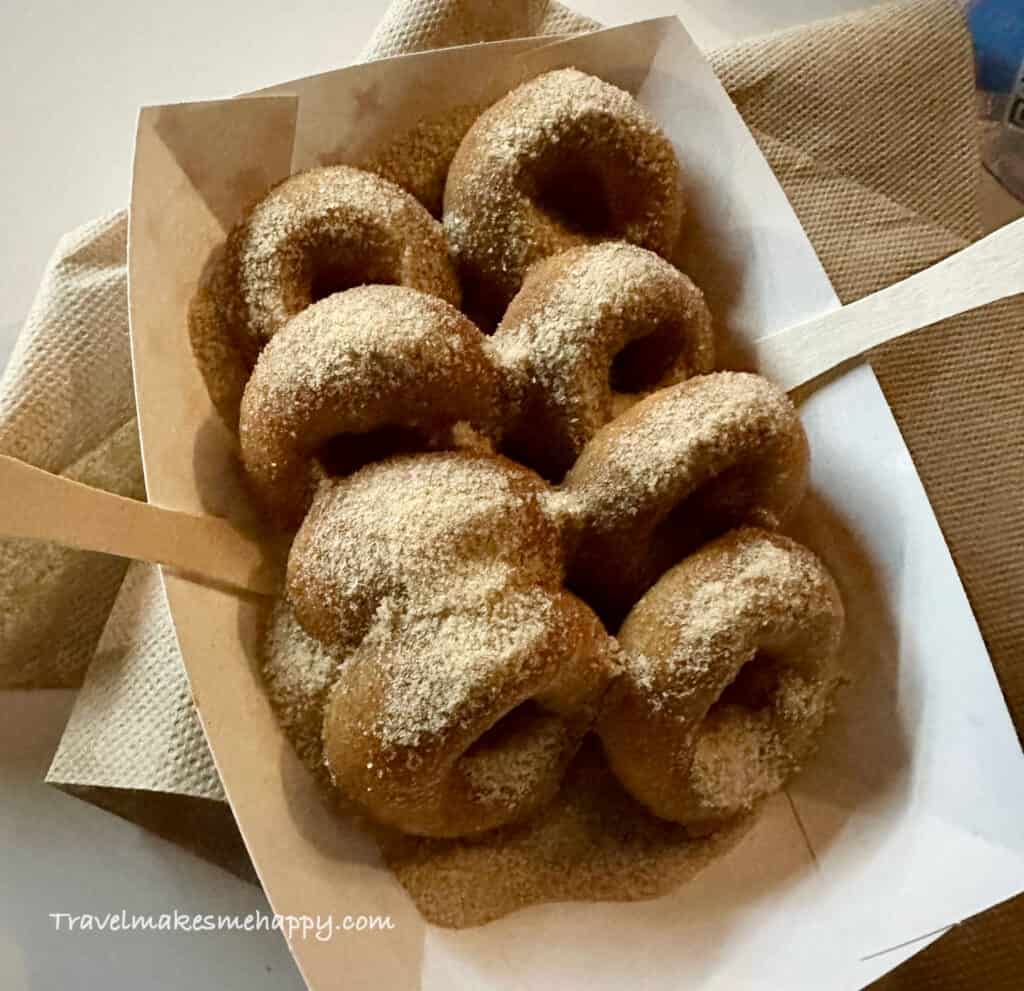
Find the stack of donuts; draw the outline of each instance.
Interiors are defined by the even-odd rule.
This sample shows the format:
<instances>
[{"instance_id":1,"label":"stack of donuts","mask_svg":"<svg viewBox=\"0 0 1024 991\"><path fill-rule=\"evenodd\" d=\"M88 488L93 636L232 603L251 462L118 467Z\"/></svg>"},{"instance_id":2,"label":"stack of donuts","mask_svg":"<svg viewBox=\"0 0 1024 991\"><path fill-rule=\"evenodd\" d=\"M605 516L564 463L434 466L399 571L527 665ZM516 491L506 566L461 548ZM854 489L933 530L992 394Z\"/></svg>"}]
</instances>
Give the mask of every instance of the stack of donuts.
<instances>
[{"instance_id":1,"label":"stack of donuts","mask_svg":"<svg viewBox=\"0 0 1024 991\"><path fill-rule=\"evenodd\" d=\"M680 166L669 140L631 95L593 76L568 69L544 74L511 92L473 120L453 153L438 217L417 198L418 190L346 164L315 169L282 181L238 223L196 294L191 313L192 344L215 406L237 435L245 477L269 522L293 534L282 617L338 660L315 697L315 757L344 796L385 827L424 837L466 837L527 820L553 800L584 737L597 734L607 765L625 790L650 813L703 835L750 811L784 784L812 751L840 680L837 658L844 614L835 583L814 553L780 534L807 485L808 445L795 408L783 391L757 374L716 370L712 320L700 289L671 262L686 216Z\"/></svg>"}]
</instances>

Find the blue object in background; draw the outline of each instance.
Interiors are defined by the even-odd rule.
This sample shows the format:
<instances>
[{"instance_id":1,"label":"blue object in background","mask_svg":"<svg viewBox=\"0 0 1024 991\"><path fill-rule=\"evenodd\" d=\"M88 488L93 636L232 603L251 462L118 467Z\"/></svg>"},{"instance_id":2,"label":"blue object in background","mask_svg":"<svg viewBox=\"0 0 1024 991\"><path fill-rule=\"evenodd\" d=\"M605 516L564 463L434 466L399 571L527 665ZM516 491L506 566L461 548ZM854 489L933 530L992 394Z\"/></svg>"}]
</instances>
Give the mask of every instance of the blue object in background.
<instances>
[{"instance_id":1,"label":"blue object in background","mask_svg":"<svg viewBox=\"0 0 1024 991\"><path fill-rule=\"evenodd\" d=\"M975 49L978 111L983 122L982 153L986 166L1011 193L1024 201L1024 0L967 0L964 6Z\"/></svg>"},{"instance_id":2,"label":"blue object in background","mask_svg":"<svg viewBox=\"0 0 1024 991\"><path fill-rule=\"evenodd\" d=\"M1017 81L1018 74L1024 55L1024 0L975 0L967 7L967 17L975 48L978 87L992 92L1009 92Z\"/></svg>"}]
</instances>

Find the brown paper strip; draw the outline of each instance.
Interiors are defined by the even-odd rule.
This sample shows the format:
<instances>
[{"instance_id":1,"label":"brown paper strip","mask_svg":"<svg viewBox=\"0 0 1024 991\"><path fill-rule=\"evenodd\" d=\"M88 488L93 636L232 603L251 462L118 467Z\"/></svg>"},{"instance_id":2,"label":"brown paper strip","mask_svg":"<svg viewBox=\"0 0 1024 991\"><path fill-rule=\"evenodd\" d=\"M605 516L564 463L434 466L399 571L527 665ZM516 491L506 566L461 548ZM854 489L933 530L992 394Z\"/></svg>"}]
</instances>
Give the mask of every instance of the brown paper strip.
<instances>
[{"instance_id":1,"label":"brown paper strip","mask_svg":"<svg viewBox=\"0 0 1024 991\"><path fill-rule=\"evenodd\" d=\"M275 594L281 587L280 571L267 558L261 545L218 517L191 515L109 493L47 472L8 456L0 456L0 535L48 541L67 546L170 566L187 574L258 593Z\"/></svg>"}]
</instances>

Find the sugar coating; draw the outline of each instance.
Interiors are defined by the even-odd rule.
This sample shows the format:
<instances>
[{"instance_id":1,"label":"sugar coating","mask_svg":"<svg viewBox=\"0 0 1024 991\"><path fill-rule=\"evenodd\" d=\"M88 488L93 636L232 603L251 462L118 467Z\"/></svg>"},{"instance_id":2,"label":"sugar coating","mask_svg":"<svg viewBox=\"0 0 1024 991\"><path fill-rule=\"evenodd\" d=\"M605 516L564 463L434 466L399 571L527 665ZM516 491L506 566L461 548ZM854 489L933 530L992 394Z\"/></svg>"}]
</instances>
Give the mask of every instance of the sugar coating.
<instances>
[{"instance_id":1,"label":"sugar coating","mask_svg":"<svg viewBox=\"0 0 1024 991\"><path fill-rule=\"evenodd\" d=\"M400 284L430 293L457 305L461 296L440 226L416 199L386 178L347 166L329 166L291 176L274 187L231 231L224 246L209 260L189 313L190 335L195 356L217 410L229 427L236 427L243 388L262 348L288 321L318 299L341 289L371 283Z\"/></svg>"},{"instance_id":2,"label":"sugar coating","mask_svg":"<svg viewBox=\"0 0 1024 991\"><path fill-rule=\"evenodd\" d=\"M548 902L631 901L661 897L691 879L745 836L754 818L741 816L709 836L694 838L685 827L654 816L625 792L609 770L594 739L590 738L570 767L559 795L527 822L463 840L424 839L383 831L377 833L385 859L426 919L433 924L456 929L481 925L528 906Z\"/></svg>"},{"instance_id":3,"label":"sugar coating","mask_svg":"<svg viewBox=\"0 0 1024 991\"><path fill-rule=\"evenodd\" d=\"M263 678L279 719L301 759L322 780L326 780L323 765L322 729L324 705L342 664L346 661L350 651L329 648L306 632L296 620L290 605L284 600L278 600L271 609L266 621L261 651Z\"/></svg>"},{"instance_id":4,"label":"sugar coating","mask_svg":"<svg viewBox=\"0 0 1024 991\"><path fill-rule=\"evenodd\" d=\"M626 240L667 256L679 236L684 206L678 166L672 146L653 119L630 94L598 78L569 68L545 74L519 87L481 114L464 138L452 163L445 192L443 221L448 242L467 295L482 319L497 319L522 282L529 267L541 259L580 244L610 238ZM567 218L546 201L551 193L556 201L574 193L574 186L585 202L578 204L580 216ZM592 189L578 190L583 181Z\"/></svg>"},{"instance_id":5,"label":"sugar coating","mask_svg":"<svg viewBox=\"0 0 1024 991\"><path fill-rule=\"evenodd\" d=\"M265 344L289 319L312 302L311 289L320 266L342 277L350 286L376 282L395 283L430 292L457 304L459 291L448 266L440 230L428 213L414 198L384 178L343 165L306 171L285 180L257 205L229 238L228 254L235 262L235 284L247 334Z\"/></svg>"},{"instance_id":6,"label":"sugar coating","mask_svg":"<svg viewBox=\"0 0 1024 991\"><path fill-rule=\"evenodd\" d=\"M560 534L544 515L539 496L547 487L531 472L494 455L449 452L394 457L322 486L291 548L287 591L298 620L313 636L353 651L331 689L324 722L326 757L338 785L383 821L427 835L458 835L519 818L553 795L565 766L595 717L597 704L615 667L605 632L592 612L563 590ZM488 733L510 713L498 736ZM520 706L532 706L525 720Z\"/></svg>"},{"instance_id":7,"label":"sugar coating","mask_svg":"<svg viewBox=\"0 0 1024 991\"><path fill-rule=\"evenodd\" d=\"M594 716L606 686L631 683L660 714L690 702L742 626L775 606L769 588L804 603L813 571L767 548L693 590L690 609L649 611L648 621L693 650L620 647L562 587L564 565L592 535L615 534L627 548L651 517L708 489L732 512L752 490L747 521L775 527L790 512L803 489L807 453L789 401L754 376L699 376L692 388L667 386L709 370L712 360L699 291L622 242L603 244L586 266L563 258L560 299L534 299L484 348L475 375L489 383L478 409L437 412L425 402L399 416L447 446L457 439L473 452L393 458L320 485L293 549L288 606L277 609L266 638L264 668L271 696L303 759L323 775L324 743L340 717L344 755L360 757L346 792L388 792L399 769L415 801L445 783L476 809L528 809L530 817L468 839L414 838L378 826L386 857L428 919L443 925L472 925L551 898L652 898L692 875L743 832L749 811L796 766L779 725L819 726L835 677L792 665L776 671L772 709L723 698L690 746L688 786L699 808L727 806L740 816L707 839L655 816L616 782L596 746L584 746L557 797L553 791ZM449 178L443 225L475 312L498 316L533 264L564 248L617 237L668 255L682 222L677 163L664 136L628 94L573 69L542 76L483 114L459 147ZM255 352L296 321L310 334L264 353L264 389L253 403L252 432L284 410L284 454L290 435L304 458L320 443L320 404L345 407L346 431L374 430L386 408L430 374L449 381L435 399L475 392L465 358L478 347L444 319L439 344L421 309L394 302L386 320L369 296L353 305L355 331L338 336L336 312L301 295L310 255L344 271L351 262L346 245L309 240L292 256L289 216L263 213L266 246L255 240L234 257L253 276L240 300L249 312ZM560 489L530 482L490 450L519 415L529 420L530 391L563 412L568 447L583 456ZM668 355L648 357L656 403L615 392L610 365L629 339L626 317L673 294L674 308L698 331ZM369 164L436 209L446 158L466 120L423 121ZM607 231L551 206L546 186L567 158L611 194L598 212ZM397 256L371 233L362 238L366 281L377 281ZM584 563L600 582L613 576L619 561L596 554ZM457 774L437 776L438 756L454 738ZM751 594L738 617L725 605L737 584ZM744 486L714 486L740 467ZM405 358L395 362L395 325L401 325ZM368 208L391 224L395 219L378 200ZM557 657L574 673L575 685L565 684ZM596 341L591 331L604 320L613 327Z\"/></svg>"},{"instance_id":8,"label":"sugar coating","mask_svg":"<svg viewBox=\"0 0 1024 991\"><path fill-rule=\"evenodd\" d=\"M633 345L620 389L634 393L632 402L643 394L713 370L714 354L710 316L700 291L684 274L652 252L622 241L574 248L534 265L491 340L506 394L505 423L506 446L529 465L558 480L579 455L585 443L620 410L612 383L614 361L627 345Z\"/></svg>"},{"instance_id":9,"label":"sugar coating","mask_svg":"<svg viewBox=\"0 0 1024 991\"><path fill-rule=\"evenodd\" d=\"M464 135L480 113L482 107L475 104L453 107L442 114L422 119L359 163L360 167L380 175L404 189L418 200L436 217L441 217L444 190L450 163Z\"/></svg>"},{"instance_id":10,"label":"sugar coating","mask_svg":"<svg viewBox=\"0 0 1024 991\"><path fill-rule=\"evenodd\" d=\"M702 826L742 814L782 785L809 753L841 678L836 661L843 624L842 602L831 576L811 551L780 535L744 527L712 541L666 573L631 612L617 635L625 655L623 677L617 682L602 713L599 730L612 766L630 792L656 813L676 821Z\"/></svg>"},{"instance_id":11,"label":"sugar coating","mask_svg":"<svg viewBox=\"0 0 1024 991\"><path fill-rule=\"evenodd\" d=\"M337 293L303 310L264 348L243 393L239 425L243 465L249 479L266 508L285 525L297 525L309 504L317 451L332 438L347 437L351 448L360 436L386 428L401 428L416 433L421 446L449 442L451 427L464 419L483 426L496 423L498 385L479 330L451 305L430 294L402 286L372 285Z\"/></svg>"},{"instance_id":12,"label":"sugar coating","mask_svg":"<svg viewBox=\"0 0 1024 991\"><path fill-rule=\"evenodd\" d=\"M431 618L491 607L512 589L538 585L557 589L562 577L559 535L542 511L540 499L545 487L533 474L500 458L459 453L400 457L370 466L346 479L333 480L323 486L293 545L288 568L288 592L304 624L324 640L343 643L360 643L373 621L386 622L388 604L403 615Z\"/></svg>"}]
</instances>

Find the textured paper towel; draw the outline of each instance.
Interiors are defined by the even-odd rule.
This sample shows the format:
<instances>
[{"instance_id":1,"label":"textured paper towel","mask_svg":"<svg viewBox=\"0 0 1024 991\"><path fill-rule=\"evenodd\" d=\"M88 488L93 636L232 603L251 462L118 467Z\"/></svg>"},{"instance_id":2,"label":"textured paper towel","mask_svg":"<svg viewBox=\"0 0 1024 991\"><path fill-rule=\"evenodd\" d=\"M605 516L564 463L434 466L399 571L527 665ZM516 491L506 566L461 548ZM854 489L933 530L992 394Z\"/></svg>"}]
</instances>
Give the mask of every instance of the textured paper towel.
<instances>
[{"instance_id":1,"label":"textured paper towel","mask_svg":"<svg viewBox=\"0 0 1024 991\"><path fill-rule=\"evenodd\" d=\"M969 42L952 4L929 2L884 8L744 44L713 56L716 68L783 184L842 298L847 301L896 280L956 250L977 235L975 130ZM965 581L1019 728L1024 718L1024 619L1014 607L1024 576L1024 508L1020 500L1024 468L1017 446L1024 426L1024 399L1018 387L1024 367L1021 302L1018 298L952 321L921 339L892 344L872 357ZM132 419L123 295L123 218L115 218L73 234L59 248L0 396L0 447L52 470L67 470ZM158 587L144 568L133 568L57 755L50 778L68 785L107 788L101 803L135 817L140 809L118 802L143 790L166 790L194 803L213 802L218 786L198 728ZM55 660L47 678L66 681L87 662L116 578L107 577L106 596L81 593L99 587L100 562L63 551L54 564L38 558L55 591L43 607L8 583L14 567L0 568L0 596L19 600L20 627L11 631L0 620L0 674L8 683L44 674L47 652ZM372 40L366 57L521 34L579 29L588 23L540 2L497 4L467 0L405 0L393 6ZM1009 987L1013 961L984 949L1009 945L1023 906L1012 904L960 928L913 961L906 971L887 979L886 987ZM33 622L54 624L55 610L75 610L95 624L66 634L55 652L52 629L35 638ZM129 471L94 482L130 492ZM39 549L5 548L25 568ZM81 369L114 368L100 380Z\"/></svg>"},{"instance_id":2,"label":"textured paper towel","mask_svg":"<svg viewBox=\"0 0 1024 991\"><path fill-rule=\"evenodd\" d=\"M362 57L367 60L437 48L522 37L582 32L598 27L597 23L561 5L543 0L514 0L496 3L492 0L394 0L371 37Z\"/></svg>"},{"instance_id":3,"label":"textured paper towel","mask_svg":"<svg viewBox=\"0 0 1024 991\"><path fill-rule=\"evenodd\" d=\"M144 498L128 340L125 258L126 223L123 213L85 225L62 239L46 271L34 304L0 383L0 451L52 472L135 498ZM21 686L58 687L77 684L94 651L127 565L107 556L17 540L0 540L0 688Z\"/></svg>"}]
</instances>

